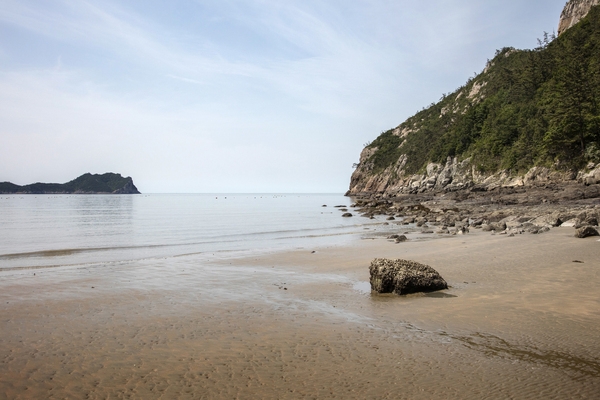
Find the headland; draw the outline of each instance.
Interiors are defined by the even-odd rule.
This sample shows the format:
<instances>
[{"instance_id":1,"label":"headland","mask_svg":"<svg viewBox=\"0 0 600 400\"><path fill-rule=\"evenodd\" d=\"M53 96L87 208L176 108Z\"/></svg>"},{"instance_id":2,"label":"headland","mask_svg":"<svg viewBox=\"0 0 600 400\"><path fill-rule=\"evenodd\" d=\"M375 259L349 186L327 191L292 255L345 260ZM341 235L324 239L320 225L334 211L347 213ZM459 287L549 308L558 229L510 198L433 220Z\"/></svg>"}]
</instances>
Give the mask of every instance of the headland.
<instances>
[{"instance_id":1,"label":"headland","mask_svg":"<svg viewBox=\"0 0 600 400\"><path fill-rule=\"evenodd\" d=\"M140 194L131 177L123 177L119 174L114 173L96 174L86 173L73 180L63 184L53 183L36 183L22 186L14 184L10 182L0 182L0 194Z\"/></svg>"}]
</instances>

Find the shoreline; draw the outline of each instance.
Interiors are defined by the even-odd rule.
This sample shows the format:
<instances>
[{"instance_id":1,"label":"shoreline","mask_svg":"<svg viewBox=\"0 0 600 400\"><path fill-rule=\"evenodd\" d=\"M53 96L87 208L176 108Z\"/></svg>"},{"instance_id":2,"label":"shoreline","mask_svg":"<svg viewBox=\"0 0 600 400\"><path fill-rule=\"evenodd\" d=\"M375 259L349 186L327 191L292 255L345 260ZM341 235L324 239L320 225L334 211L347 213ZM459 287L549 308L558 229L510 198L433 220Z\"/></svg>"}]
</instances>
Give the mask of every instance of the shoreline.
<instances>
[{"instance_id":1,"label":"shoreline","mask_svg":"<svg viewBox=\"0 0 600 400\"><path fill-rule=\"evenodd\" d=\"M581 398L594 395L600 387L600 349L594 333L600 323L600 297L596 289L600 281L600 244L595 238L575 239L572 228L555 228L543 235L495 236L476 231L467 235L395 244L385 239L359 240L351 244L225 259L207 262L193 257L116 264L107 268L86 268L36 272L36 277L22 272L0 282L0 318L4 326L0 347L0 398L62 397L201 398L480 398L484 397ZM370 260L377 257L412 259L433 266L452 286L443 296L413 295L404 297L372 295L365 290Z\"/></svg>"}]
</instances>

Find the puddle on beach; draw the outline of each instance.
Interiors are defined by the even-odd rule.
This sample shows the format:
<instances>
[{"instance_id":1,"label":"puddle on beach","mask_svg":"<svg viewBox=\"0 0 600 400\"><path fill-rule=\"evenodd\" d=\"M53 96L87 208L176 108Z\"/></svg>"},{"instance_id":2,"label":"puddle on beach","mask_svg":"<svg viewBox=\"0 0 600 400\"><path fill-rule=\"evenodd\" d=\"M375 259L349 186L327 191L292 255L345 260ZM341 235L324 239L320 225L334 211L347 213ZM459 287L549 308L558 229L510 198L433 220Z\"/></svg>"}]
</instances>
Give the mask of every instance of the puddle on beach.
<instances>
[{"instance_id":1,"label":"puddle on beach","mask_svg":"<svg viewBox=\"0 0 600 400\"><path fill-rule=\"evenodd\" d=\"M398 296L394 294L381 294L373 293L369 282L357 282L352 285L353 290L360 292L362 294L370 294L374 298L381 298L381 297L402 299L419 297L436 298L455 298L459 296L440 291L436 292L416 293L406 296Z\"/></svg>"},{"instance_id":2,"label":"puddle on beach","mask_svg":"<svg viewBox=\"0 0 600 400\"><path fill-rule=\"evenodd\" d=\"M459 296L439 291L441 292L433 292L423 293L423 297L432 298L455 298Z\"/></svg>"},{"instance_id":3,"label":"puddle on beach","mask_svg":"<svg viewBox=\"0 0 600 400\"><path fill-rule=\"evenodd\" d=\"M371 287L369 282L357 282L353 284L353 290L360 292L362 294L370 294L371 292Z\"/></svg>"}]
</instances>

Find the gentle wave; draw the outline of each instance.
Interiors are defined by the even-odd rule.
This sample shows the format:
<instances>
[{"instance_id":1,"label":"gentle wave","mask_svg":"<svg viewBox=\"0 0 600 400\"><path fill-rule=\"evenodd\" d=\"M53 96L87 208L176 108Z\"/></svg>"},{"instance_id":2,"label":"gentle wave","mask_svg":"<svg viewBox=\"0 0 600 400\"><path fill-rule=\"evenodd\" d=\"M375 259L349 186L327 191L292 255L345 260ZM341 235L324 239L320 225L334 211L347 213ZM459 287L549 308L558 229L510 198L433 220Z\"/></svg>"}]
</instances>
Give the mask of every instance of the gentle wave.
<instances>
[{"instance_id":1,"label":"gentle wave","mask_svg":"<svg viewBox=\"0 0 600 400\"><path fill-rule=\"evenodd\" d=\"M249 249L242 249L238 250L212 250L208 252L195 252L167 255L161 255L154 257L144 257L104 261L79 262L48 265L35 265L11 267L6 267L0 268L0 272L6 272L26 270L57 269L58 268L80 268L99 267L107 265L124 265L137 262L161 260L197 256L205 254L210 254L214 256L216 254L221 255L229 253L241 253L251 250Z\"/></svg>"},{"instance_id":2,"label":"gentle wave","mask_svg":"<svg viewBox=\"0 0 600 400\"><path fill-rule=\"evenodd\" d=\"M361 235L363 229L372 228L384 222L354 218L342 218L338 211L323 212L322 204L344 204L349 200L341 195L303 195L257 200L240 198L231 202L217 202L212 195L152 195L141 197L91 196L55 196L50 200L43 197L25 197L21 200L0 203L0 270L123 260L135 258L162 256L169 257L182 254L228 250L240 251L247 248L257 252L339 243L354 235Z\"/></svg>"},{"instance_id":3,"label":"gentle wave","mask_svg":"<svg viewBox=\"0 0 600 400\"><path fill-rule=\"evenodd\" d=\"M298 235L279 236L271 238L277 240L287 239L320 238L361 234L365 231L352 230L348 231L348 227L333 227L324 229L313 229L283 230L229 235L215 236L211 240L170 244L153 244L133 246L117 246L82 248L51 249L27 252L4 254L0 254L0 260L13 260L27 258L41 258L64 257L79 254L110 251L170 248L218 243L233 243L243 241L243 238L250 238L262 236L288 233L289 234L295 233ZM344 232L315 234L309 235L304 233L309 232L324 231L322 230L347 230ZM356 225L355 227L372 226L378 225L377 223Z\"/></svg>"}]
</instances>

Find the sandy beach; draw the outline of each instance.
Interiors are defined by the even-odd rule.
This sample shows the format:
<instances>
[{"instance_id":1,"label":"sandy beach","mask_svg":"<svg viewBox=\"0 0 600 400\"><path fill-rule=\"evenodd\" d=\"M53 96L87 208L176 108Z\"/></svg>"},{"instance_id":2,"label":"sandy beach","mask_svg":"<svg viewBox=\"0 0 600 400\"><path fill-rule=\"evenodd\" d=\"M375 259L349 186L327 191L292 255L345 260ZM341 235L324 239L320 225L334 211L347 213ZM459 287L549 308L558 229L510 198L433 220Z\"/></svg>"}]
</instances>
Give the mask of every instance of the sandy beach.
<instances>
[{"instance_id":1,"label":"sandy beach","mask_svg":"<svg viewBox=\"0 0 600 400\"><path fill-rule=\"evenodd\" d=\"M383 239L358 240L350 245L325 248L307 248L249 258L219 258L188 256L93 266L10 271L0 271L0 398L12 399L201 398L211 399L302 398L382 398L399 399L596 398L600 387L600 345L597 339L600 327L600 243L597 238L575 239L572 228L555 228L543 235L494 236L484 232L473 232L468 235L425 239L414 233L409 242L399 244ZM434 294L417 294L404 297L371 295L368 284L368 265L374 257L404 258L432 265L448 282L451 289Z\"/></svg>"}]
</instances>

